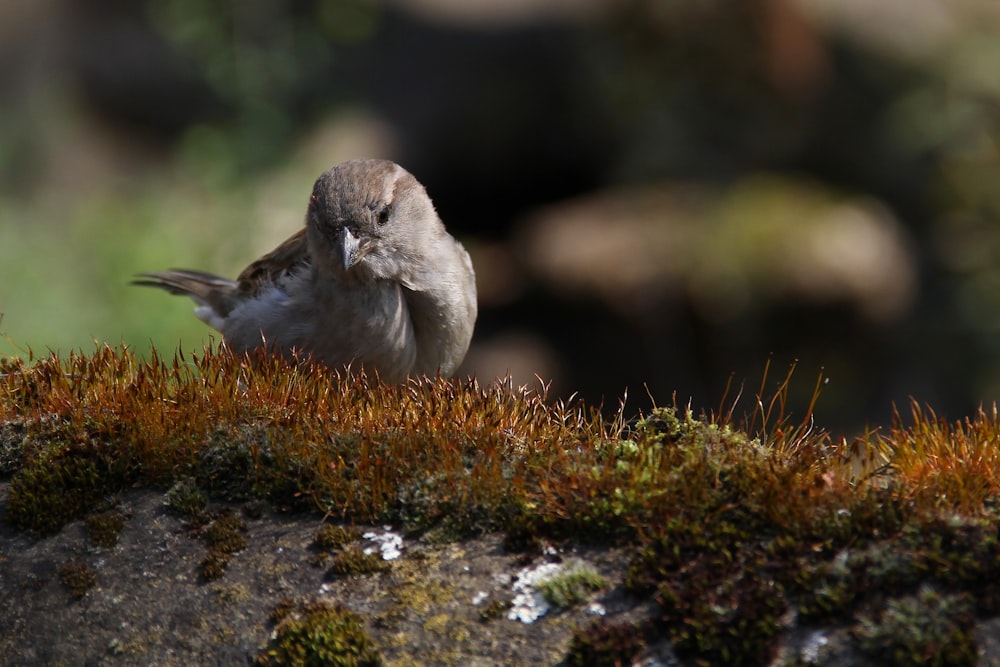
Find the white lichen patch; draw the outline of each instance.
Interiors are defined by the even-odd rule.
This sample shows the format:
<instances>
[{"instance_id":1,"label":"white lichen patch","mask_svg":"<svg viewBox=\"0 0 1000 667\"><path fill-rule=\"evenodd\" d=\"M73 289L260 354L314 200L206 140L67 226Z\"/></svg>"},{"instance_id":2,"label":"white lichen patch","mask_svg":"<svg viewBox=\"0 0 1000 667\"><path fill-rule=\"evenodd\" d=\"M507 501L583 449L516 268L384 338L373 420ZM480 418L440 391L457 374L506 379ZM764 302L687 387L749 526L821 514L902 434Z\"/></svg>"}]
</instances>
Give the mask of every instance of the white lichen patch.
<instances>
[{"instance_id":1,"label":"white lichen patch","mask_svg":"<svg viewBox=\"0 0 1000 667\"><path fill-rule=\"evenodd\" d=\"M563 566L556 563L544 563L535 567L524 568L516 574L512 587L515 595L510 609L507 614L507 618L525 623L532 623L549 611L550 605L536 588L540 584L550 579L560 572Z\"/></svg>"},{"instance_id":2,"label":"white lichen patch","mask_svg":"<svg viewBox=\"0 0 1000 667\"><path fill-rule=\"evenodd\" d=\"M365 539L374 542L375 546L367 547L363 550L365 554L374 554L376 549L380 550L384 560L388 561L396 559L402 555L403 543L403 539L401 535L392 531L390 526L385 526L382 533L378 533L374 531L365 532L362 536Z\"/></svg>"}]
</instances>

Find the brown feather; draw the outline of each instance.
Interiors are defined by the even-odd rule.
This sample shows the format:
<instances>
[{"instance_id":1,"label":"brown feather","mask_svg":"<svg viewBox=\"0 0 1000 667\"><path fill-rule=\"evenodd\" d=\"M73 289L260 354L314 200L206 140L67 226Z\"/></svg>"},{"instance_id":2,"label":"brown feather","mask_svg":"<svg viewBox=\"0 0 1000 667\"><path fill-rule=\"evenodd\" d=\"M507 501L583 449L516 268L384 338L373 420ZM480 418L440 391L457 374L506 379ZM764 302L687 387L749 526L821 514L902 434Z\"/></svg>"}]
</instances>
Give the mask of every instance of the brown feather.
<instances>
[{"instance_id":1,"label":"brown feather","mask_svg":"<svg viewBox=\"0 0 1000 667\"><path fill-rule=\"evenodd\" d=\"M244 294L257 294L264 285L274 282L284 273L308 264L310 260L305 228L303 228L280 245L274 250L253 262L243 270L237 278L238 288Z\"/></svg>"}]
</instances>

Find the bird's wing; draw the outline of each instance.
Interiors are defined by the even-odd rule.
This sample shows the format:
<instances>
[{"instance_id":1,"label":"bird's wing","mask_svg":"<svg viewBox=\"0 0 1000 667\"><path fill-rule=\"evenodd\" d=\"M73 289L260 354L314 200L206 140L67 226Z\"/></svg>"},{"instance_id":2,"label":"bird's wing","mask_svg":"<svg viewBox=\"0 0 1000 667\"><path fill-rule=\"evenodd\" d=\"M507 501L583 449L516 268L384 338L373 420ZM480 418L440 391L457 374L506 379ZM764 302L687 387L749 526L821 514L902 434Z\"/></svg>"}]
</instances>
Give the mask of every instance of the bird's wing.
<instances>
[{"instance_id":1,"label":"bird's wing","mask_svg":"<svg viewBox=\"0 0 1000 667\"><path fill-rule=\"evenodd\" d=\"M305 227L280 245L274 250L259 258L244 269L237 278L238 289L245 294L256 294L265 286L275 282L283 275L310 264L310 258Z\"/></svg>"}]
</instances>

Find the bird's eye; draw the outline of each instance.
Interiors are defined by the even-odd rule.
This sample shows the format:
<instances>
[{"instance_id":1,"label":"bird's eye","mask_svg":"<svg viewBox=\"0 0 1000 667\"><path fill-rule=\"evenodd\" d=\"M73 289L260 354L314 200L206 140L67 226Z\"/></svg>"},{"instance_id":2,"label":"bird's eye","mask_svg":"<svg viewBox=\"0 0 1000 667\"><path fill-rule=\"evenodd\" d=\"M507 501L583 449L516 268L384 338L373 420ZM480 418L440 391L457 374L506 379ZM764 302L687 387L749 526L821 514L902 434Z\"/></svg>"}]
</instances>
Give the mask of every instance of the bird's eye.
<instances>
[{"instance_id":1,"label":"bird's eye","mask_svg":"<svg viewBox=\"0 0 1000 667\"><path fill-rule=\"evenodd\" d=\"M386 205L381 208L377 211L376 218L377 222L380 226L385 225L388 221L391 211L391 205Z\"/></svg>"}]
</instances>

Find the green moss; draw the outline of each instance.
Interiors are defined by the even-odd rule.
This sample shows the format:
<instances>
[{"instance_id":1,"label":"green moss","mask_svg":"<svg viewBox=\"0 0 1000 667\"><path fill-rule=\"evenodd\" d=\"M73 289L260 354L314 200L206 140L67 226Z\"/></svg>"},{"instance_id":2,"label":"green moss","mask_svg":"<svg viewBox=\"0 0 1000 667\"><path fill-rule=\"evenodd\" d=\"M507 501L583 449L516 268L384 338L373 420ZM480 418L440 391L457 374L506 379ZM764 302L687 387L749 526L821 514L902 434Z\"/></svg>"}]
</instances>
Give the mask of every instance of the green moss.
<instances>
[{"instance_id":1,"label":"green moss","mask_svg":"<svg viewBox=\"0 0 1000 667\"><path fill-rule=\"evenodd\" d=\"M245 525L241 518L230 512L222 512L204 528L203 535L209 546L209 551L205 559L201 560L200 567L202 577L206 580L211 581L220 578L234 554L246 548L248 543L244 534Z\"/></svg>"},{"instance_id":2,"label":"green moss","mask_svg":"<svg viewBox=\"0 0 1000 667\"><path fill-rule=\"evenodd\" d=\"M72 595L75 599L81 599L86 593L96 582L96 574L94 570L85 564L78 562L70 562L62 565L58 568L57 573L63 584L69 588Z\"/></svg>"},{"instance_id":3,"label":"green moss","mask_svg":"<svg viewBox=\"0 0 1000 667\"><path fill-rule=\"evenodd\" d=\"M276 627L274 637L265 651L258 656L256 665L280 667L375 667L383 664L374 644L365 631L359 616L340 605L332 606L318 601L299 605L286 614Z\"/></svg>"},{"instance_id":4,"label":"green moss","mask_svg":"<svg viewBox=\"0 0 1000 667\"><path fill-rule=\"evenodd\" d=\"M317 532L314 538L314 547L319 550L332 552L360 539L362 534L356 529L352 527L345 527L332 524L324 524Z\"/></svg>"},{"instance_id":5,"label":"green moss","mask_svg":"<svg viewBox=\"0 0 1000 667\"><path fill-rule=\"evenodd\" d=\"M731 576L706 576L701 579L664 584L660 588L657 598L661 605L662 615L658 622L671 639L678 656L690 656L710 664L743 665L767 665L773 657L784 625L782 618L787 610L787 602L781 590L758 563L757 567L747 568Z\"/></svg>"},{"instance_id":6,"label":"green moss","mask_svg":"<svg viewBox=\"0 0 1000 667\"><path fill-rule=\"evenodd\" d=\"M332 561L327 575L333 578L377 573L390 570L390 564L382 558L381 553L365 553L362 549L355 547L348 547L337 554Z\"/></svg>"},{"instance_id":7,"label":"green moss","mask_svg":"<svg viewBox=\"0 0 1000 667\"><path fill-rule=\"evenodd\" d=\"M273 625L277 625L292 613L296 608L296 601L290 598L284 598L274 605L270 611L268 616L269 622Z\"/></svg>"},{"instance_id":8,"label":"green moss","mask_svg":"<svg viewBox=\"0 0 1000 667\"><path fill-rule=\"evenodd\" d=\"M118 509L111 509L89 514L85 517L85 523L90 540L96 547L111 548L117 544L120 533L124 526L125 518L124 514Z\"/></svg>"},{"instance_id":9,"label":"green moss","mask_svg":"<svg viewBox=\"0 0 1000 667\"><path fill-rule=\"evenodd\" d=\"M204 529L204 536L208 543L210 548L225 553L233 554L246 548L248 543L243 533L246 529L245 523L240 517L228 511L223 511Z\"/></svg>"},{"instance_id":10,"label":"green moss","mask_svg":"<svg viewBox=\"0 0 1000 667\"><path fill-rule=\"evenodd\" d=\"M615 623L602 620L575 631L564 662L569 667L620 667L633 664L635 660L646 648L642 630L633 624L625 622Z\"/></svg>"},{"instance_id":11,"label":"green moss","mask_svg":"<svg viewBox=\"0 0 1000 667\"><path fill-rule=\"evenodd\" d=\"M479 619L483 622L488 622L504 616L505 614L513 605L511 600L492 597L482 605L479 614Z\"/></svg>"},{"instance_id":12,"label":"green moss","mask_svg":"<svg viewBox=\"0 0 1000 667\"><path fill-rule=\"evenodd\" d=\"M573 607L586 601L591 593L605 587L608 583L595 569L587 565L580 565L560 573L538 585L537 589L549 604L562 609Z\"/></svg>"},{"instance_id":13,"label":"green moss","mask_svg":"<svg viewBox=\"0 0 1000 667\"><path fill-rule=\"evenodd\" d=\"M125 462L109 456L98 449L87 446L67 448L59 453L42 457L26 465L12 477L8 499L7 511L10 522L19 529L28 530L37 535L47 535L56 533L68 522L83 516L105 497L120 490L128 480Z\"/></svg>"},{"instance_id":14,"label":"green moss","mask_svg":"<svg viewBox=\"0 0 1000 667\"><path fill-rule=\"evenodd\" d=\"M200 523L204 517L208 506L208 497L193 478L182 478L173 484L165 495L165 503L170 512L180 517Z\"/></svg>"},{"instance_id":15,"label":"green moss","mask_svg":"<svg viewBox=\"0 0 1000 667\"><path fill-rule=\"evenodd\" d=\"M229 502L240 502L253 497L258 476L254 452L267 447L266 433L258 427L247 425L226 424L216 426L206 438L207 442L200 448L193 471L199 488L204 489L208 496L214 499Z\"/></svg>"},{"instance_id":16,"label":"green moss","mask_svg":"<svg viewBox=\"0 0 1000 667\"><path fill-rule=\"evenodd\" d=\"M890 600L877 616L862 618L857 633L862 650L890 667L915 667L922 666L937 667L971 665L977 664L978 655L974 632L974 617L970 601L966 595L944 595L928 585L923 585L915 595Z\"/></svg>"},{"instance_id":17,"label":"green moss","mask_svg":"<svg viewBox=\"0 0 1000 667\"><path fill-rule=\"evenodd\" d=\"M199 571L201 576L204 581L214 581L222 577L233 555L227 553L215 551L211 551L199 562Z\"/></svg>"}]
</instances>

